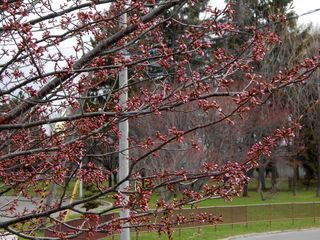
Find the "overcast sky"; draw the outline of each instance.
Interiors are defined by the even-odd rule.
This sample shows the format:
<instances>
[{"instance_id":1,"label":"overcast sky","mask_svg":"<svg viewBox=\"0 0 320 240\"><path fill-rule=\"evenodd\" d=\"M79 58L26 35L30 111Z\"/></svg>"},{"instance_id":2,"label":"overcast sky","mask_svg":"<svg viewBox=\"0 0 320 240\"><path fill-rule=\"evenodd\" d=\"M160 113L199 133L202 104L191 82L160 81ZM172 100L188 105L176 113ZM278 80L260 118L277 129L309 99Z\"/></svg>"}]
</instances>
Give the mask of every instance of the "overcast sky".
<instances>
[{"instance_id":1,"label":"overcast sky","mask_svg":"<svg viewBox=\"0 0 320 240\"><path fill-rule=\"evenodd\" d=\"M294 0L294 4L295 10L299 15L314 9L320 9L320 0ZM319 25L320 27L320 11L317 11L317 12L300 17L298 22L301 23L307 23L311 22L315 25Z\"/></svg>"},{"instance_id":2,"label":"overcast sky","mask_svg":"<svg viewBox=\"0 0 320 240\"><path fill-rule=\"evenodd\" d=\"M297 14L300 15L309 11L316 9L320 9L320 0L294 0L293 3L294 9ZM306 15L307 16L302 16L298 21L299 24L307 24L307 23L311 22L315 25L319 25L320 27L320 11L314 13ZM224 6L224 0L211 0L211 4L216 7L221 8Z\"/></svg>"}]
</instances>

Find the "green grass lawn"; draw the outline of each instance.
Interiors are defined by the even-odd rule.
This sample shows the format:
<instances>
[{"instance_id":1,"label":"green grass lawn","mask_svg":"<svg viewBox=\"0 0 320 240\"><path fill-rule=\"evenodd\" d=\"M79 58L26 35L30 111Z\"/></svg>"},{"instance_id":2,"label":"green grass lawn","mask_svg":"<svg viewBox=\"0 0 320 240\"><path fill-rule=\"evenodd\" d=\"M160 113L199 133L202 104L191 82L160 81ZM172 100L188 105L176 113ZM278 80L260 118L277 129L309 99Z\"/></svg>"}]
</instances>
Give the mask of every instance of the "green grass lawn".
<instances>
[{"instance_id":1,"label":"green grass lawn","mask_svg":"<svg viewBox=\"0 0 320 240\"><path fill-rule=\"evenodd\" d=\"M189 228L178 229L174 229L173 236L175 240L217 240L226 238L232 236L248 234L257 233L276 231L291 230L320 227L320 220L306 219L308 220L297 220L293 223L290 221L275 221L270 224L269 222L262 222L246 224L224 225L212 226ZM160 235L156 232L141 232L137 233L133 231L131 233L131 240L166 240L169 238L165 232ZM119 235L114 235L114 236L103 239L105 240L119 240ZM43 237L43 233L37 236L39 237ZM21 240L24 238L18 238Z\"/></svg>"},{"instance_id":2,"label":"green grass lawn","mask_svg":"<svg viewBox=\"0 0 320 240\"><path fill-rule=\"evenodd\" d=\"M264 203L273 203L296 202L309 202L320 201L315 195L315 191L316 192L314 188L309 188L308 190L302 185L299 187L297 195L293 196L292 192L288 190L288 184L287 179L278 179L278 192L275 194L271 194L270 192L266 191L263 195L266 200L265 201L261 200L261 195L256 192L257 183L256 179L251 179L249 185L249 197L237 197L230 201L225 202L223 199L210 199L202 202L197 205L200 206L210 206L233 205L255 204ZM66 196L70 197L72 193L76 180L71 180L66 191ZM160 198L158 194L153 194L150 200L150 207L154 208L156 201ZM61 196L63 190L63 186L57 186L56 196ZM34 195L34 186L29 186L27 190L28 194ZM110 197L105 197L106 200L111 202L114 200ZM40 190L43 186L43 182L38 183ZM270 187L270 179L267 179L266 182ZM88 192L84 187L84 195L88 194ZM13 191L9 191L6 195L11 195ZM47 192L50 188L49 185ZM79 195L77 192L77 198Z\"/></svg>"},{"instance_id":3,"label":"green grass lawn","mask_svg":"<svg viewBox=\"0 0 320 240\"><path fill-rule=\"evenodd\" d=\"M307 188L301 184L298 189L296 196L293 196L293 192L288 189L288 183L287 179L278 179L277 190L276 194L266 190L263 194L264 200L261 199L261 195L256 191L257 187L257 179L251 179L249 183L249 197L236 197L231 200L233 201L225 201L222 199L209 199L201 202L196 205L201 207L216 206L242 205L253 204L260 204L277 203L300 202L316 202L320 201L320 198L316 198L316 191L314 186ZM149 204L151 208L154 208L156 201L160 198L155 193L151 198ZM266 179L267 186L271 186L270 179Z\"/></svg>"},{"instance_id":4,"label":"green grass lawn","mask_svg":"<svg viewBox=\"0 0 320 240\"><path fill-rule=\"evenodd\" d=\"M247 212L249 224L231 224L201 227L177 229L174 230L174 239L199 239L204 240L208 239L212 240L225 238L225 237L243 234L290 229L295 229L315 227L320 227L320 220L312 218L307 219L283 220L276 220L284 216L288 217L292 216L292 212L288 206L286 208L279 206L274 207L274 203L288 203L311 202L320 202L320 199L315 197L315 188L311 188L307 189L301 185L296 196L293 196L293 192L288 190L288 184L286 180L287 179L279 180L277 193L272 194L268 191L263 193L264 200L261 199L261 195L255 191L257 184L255 179L252 179L249 186L249 197L237 197L232 200L227 202L222 199L211 199L198 203L197 206L202 207L211 207L259 204L264 204L266 207L256 207L252 208ZM151 240L154 239L169 239L166 234L159 235L155 232L139 232L138 234L132 231L131 239ZM250 219L259 219L258 215L265 216L269 214L273 218L272 221L250 221ZM156 201L160 198L158 194L153 194L150 200L150 207L154 208ZM75 181L72 180L67 190L67 196L71 196ZM307 209L301 209L301 212L308 213L308 216L312 216L312 206ZM57 191L58 195L62 193L62 188L58 186ZM106 201L112 202L113 198L105 197ZM118 239L118 236L113 236L113 238L106 238L109 239ZM78 217L77 213L75 216L71 216L69 218ZM32 194L32 188L27 190ZM271 184L267 179L267 184ZM272 205L272 207L267 207Z\"/></svg>"},{"instance_id":5,"label":"green grass lawn","mask_svg":"<svg viewBox=\"0 0 320 240\"><path fill-rule=\"evenodd\" d=\"M295 197L292 192L288 190L288 184L286 180L279 180L277 193L272 194L267 190L263 195L265 200L262 200L260 194L256 192L256 182L253 178L250 183L249 188L249 197L237 197L232 200L227 202L222 199L211 199L198 203L197 206L202 207L243 205L260 204L272 205L278 203L281 205L261 208L259 207L253 208L247 213L254 219L259 219L258 215L269 215L273 218L272 221L252 221L247 224L237 224L219 225L208 227L199 227L191 228L175 229L174 234L174 240L194 239L209 240L222 239L230 236L255 233L293 229L299 229L316 227L320 227L320 220L316 218L287 220L277 220L278 218L291 217L292 213L290 206L282 207L281 203L320 202L320 199L316 197L316 193L315 188L306 189L304 186L300 186ZM164 234L160 235L155 232L142 232L138 233L132 232L131 239L147 240L168 239L168 235ZM295 209L301 214L309 214L308 216L312 215L312 205L307 209L303 209L305 206L301 205L301 209L297 208ZM150 205L152 208L160 197L156 195L153 195L150 200ZM118 239L118 236L113 236L113 238L105 238L108 239Z\"/></svg>"},{"instance_id":6,"label":"green grass lawn","mask_svg":"<svg viewBox=\"0 0 320 240\"><path fill-rule=\"evenodd\" d=\"M306 190L300 190L296 196L294 196L291 192L285 191L279 192L275 194L267 193L266 196L270 196L265 200L261 200L261 198L260 194L254 191L250 191L248 197L237 197L235 198L231 201L225 201L222 199L210 199L202 202L197 205L202 206L221 206L236 205L259 204L277 203L300 202L311 202L320 201L320 199L315 196L315 189L314 191Z\"/></svg>"}]
</instances>

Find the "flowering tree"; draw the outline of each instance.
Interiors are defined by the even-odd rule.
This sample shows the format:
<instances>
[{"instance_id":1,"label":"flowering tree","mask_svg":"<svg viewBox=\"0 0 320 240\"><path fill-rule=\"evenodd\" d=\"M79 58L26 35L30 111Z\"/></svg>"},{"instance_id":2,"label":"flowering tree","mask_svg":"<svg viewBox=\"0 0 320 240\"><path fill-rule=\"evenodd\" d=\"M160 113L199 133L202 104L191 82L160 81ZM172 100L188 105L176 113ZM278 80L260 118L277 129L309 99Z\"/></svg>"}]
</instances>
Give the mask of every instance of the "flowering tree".
<instances>
[{"instance_id":1,"label":"flowering tree","mask_svg":"<svg viewBox=\"0 0 320 240\"><path fill-rule=\"evenodd\" d=\"M289 128L275 129L274 133L254 144L241 162L228 162L227 155L222 165L200 159L201 166L193 168L183 166L175 169L159 168L141 175L141 165L147 168L148 159L152 158L153 163L164 161L161 151L172 146L182 150L187 146L188 155L187 159L194 162L202 156L199 152L207 150L201 136L204 129L222 125L235 127L251 110L263 105L272 94L290 85L303 83L319 66L319 57L305 59L291 68L280 71L273 76L264 76L255 72L255 67L263 60L267 50L282 42L270 29L270 24L258 29L253 26L248 26L240 30L231 21L233 12L231 4L220 10L208 7L202 20L195 24L186 19L177 17L185 8L197 4L196 0L135 1L117 0L68 1L59 6L52 0L25 1L19 0L0 1L1 14L0 41L1 66L0 71L1 78L0 157L1 195L10 195L16 198L0 207L2 215L8 218L0 222L0 227L8 231L29 239L38 238L37 232L47 229L50 224L59 223L69 227L70 231L54 233L57 239L75 237L84 232L103 232L107 235L117 232L124 226L135 227L142 226L163 231L175 224L187 221L181 216L169 222L167 217L160 221L152 222L153 216L162 214L166 216L187 204L218 197L229 199L239 194L248 180L244 173L255 165L261 156L269 155L278 141L290 138L298 124ZM107 185L111 170L106 170L90 159L96 154L100 157L113 155L119 150L116 141L121 135L117 125L125 120L142 121L147 118L167 122L160 128L150 126L139 135L129 136L131 156L129 174L114 186ZM194 180L206 180L199 190L186 188L179 197L169 201L158 200L154 209L150 210L148 203L153 193L164 188L170 191L175 184ZM71 197L69 191L73 179L82 178L85 183L93 185L99 190L91 196L68 203L64 200ZM113 206L98 214L79 210L77 206L107 195L114 198ZM216 43L246 34L246 40L238 49L230 51L216 47ZM183 26L183 31L174 44L166 43L163 30L172 24ZM63 222L67 209L77 211L89 225L71 226ZM132 209L130 216L123 218L117 217L107 221L100 221L101 215L120 208ZM57 185L62 188L55 201L46 205L43 200L47 196L46 185ZM37 209L17 210L18 201L22 196L39 205ZM119 86L119 72L125 68L129 68L129 80L126 86ZM171 113L180 113L186 125L178 125L167 117ZM273 24L286 24L283 16L269 16ZM123 28L118 26L124 13L128 13L128 24ZM126 181L135 182L129 188L119 191L119 185ZM201 214L192 221L216 221ZM120 97L127 92L130 96L125 103L120 102ZM155 73L149 69L156 66L160 70ZM195 117L188 123L189 112ZM93 104L101 99L103 104ZM98 145L99 153L93 151ZM232 80L242 78L241 82Z\"/></svg>"}]
</instances>

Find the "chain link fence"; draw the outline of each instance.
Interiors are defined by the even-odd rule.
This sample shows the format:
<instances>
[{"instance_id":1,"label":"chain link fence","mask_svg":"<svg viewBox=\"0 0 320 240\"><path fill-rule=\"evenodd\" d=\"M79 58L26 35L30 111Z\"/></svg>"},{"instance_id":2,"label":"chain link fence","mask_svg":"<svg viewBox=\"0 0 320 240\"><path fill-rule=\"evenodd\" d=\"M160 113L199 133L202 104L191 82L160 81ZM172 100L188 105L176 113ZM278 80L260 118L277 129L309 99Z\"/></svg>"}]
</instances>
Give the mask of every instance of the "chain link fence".
<instances>
[{"instance_id":1,"label":"chain link fence","mask_svg":"<svg viewBox=\"0 0 320 240\"><path fill-rule=\"evenodd\" d=\"M263 204L247 205L225 206L216 206L210 207L190 209L182 209L175 212L173 219L178 215L182 215L186 218L186 222L190 221L190 223L183 223L178 227L187 227L209 225L205 222L191 222L197 219L202 215L205 214L208 216L221 216L221 222L217 222L216 224L246 224L260 222L269 222L271 225L273 221L286 220L291 220L293 224L295 220L302 219L312 219L316 222L316 219L320 218L320 202L303 202L299 203L283 203Z\"/></svg>"},{"instance_id":2,"label":"chain link fence","mask_svg":"<svg viewBox=\"0 0 320 240\"><path fill-rule=\"evenodd\" d=\"M182 228L191 228L196 227L200 232L200 227L208 226L231 225L232 229L234 224L244 224L248 226L254 223L263 222L272 225L272 222L287 221L292 221L293 225L297 220L308 219L314 221L315 224L320 217L320 202L304 202L300 203L281 203L248 205L226 206L221 206L203 207L188 209L175 210L171 216L158 216L150 220L150 223L161 223L164 218L171 218L167 220L173 223L172 227L176 229L180 232ZM71 231L66 226L59 224L51 227L45 231L45 236L50 237L54 237L54 230L65 232L66 231ZM111 214L102 215L100 221L103 222L108 221L117 216L116 212ZM83 222L83 219L76 219L68 221L68 225L77 226ZM221 217L221 221L209 223L206 221L199 221L199 217L205 219L215 219L215 217ZM148 231L150 230L143 228L138 228L132 229L133 236L136 230L136 239L139 239L139 231ZM96 233L90 236L90 239L101 239L106 235L102 233ZM175 224L177 216L183 216L186 220L180 224ZM88 239L88 233L83 233L76 238L79 239ZM115 236L113 236L107 239L115 239Z\"/></svg>"}]
</instances>

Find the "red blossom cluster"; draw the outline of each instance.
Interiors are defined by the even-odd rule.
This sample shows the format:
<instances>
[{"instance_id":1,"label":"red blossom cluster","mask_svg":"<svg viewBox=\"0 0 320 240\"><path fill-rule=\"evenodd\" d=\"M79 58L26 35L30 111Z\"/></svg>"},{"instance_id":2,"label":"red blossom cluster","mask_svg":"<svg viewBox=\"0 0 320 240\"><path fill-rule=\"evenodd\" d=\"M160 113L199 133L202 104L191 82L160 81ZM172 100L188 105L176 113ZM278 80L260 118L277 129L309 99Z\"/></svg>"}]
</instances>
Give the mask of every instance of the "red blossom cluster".
<instances>
[{"instance_id":1,"label":"red blossom cluster","mask_svg":"<svg viewBox=\"0 0 320 240\"><path fill-rule=\"evenodd\" d=\"M0 227L21 237L37 239L36 231L50 230L56 239L74 238L85 232L91 236L99 231L110 235L120 232L124 223L133 228L152 229L167 232L177 224L196 222L218 223L221 217L203 213L196 214L189 219L175 212L188 204L193 205L208 198L223 198L227 200L239 195L249 179L245 173L256 165L259 158L270 154L282 139L290 140L298 126L276 130L272 136L265 137L253 145L242 162L236 162L224 155L224 164L219 164L213 159L204 158L206 152L218 152L219 148L211 149L206 145L203 130L219 126L236 127L257 108L263 106L269 97L287 86L302 83L320 67L319 56L306 59L292 67L279 72L271 78L257 73L256 68L265 57L271 47L281 43L280 38L267 27L259 30L252 25L240 30L232 21L234 11L230 3L223 9L206 9L208 16L194 23L178 17L185 7L195 7L198 1L173 0L157 1L79 1L67 1L59 6L53 0L19 1L0 1L1 19L0 42L0 196L13 195L16 199L0 208L1 213L11 219L0 220ZM131 126L129 139L130 161L129 175L119 182L111 184L118 172L117 155L122 154L117 143L122 134L117 125L128 119ZM95 186L97 192L72 202L72 184L80 179ZM106 196L113 198L112 206L97 214L79 209L83 204ZM54 200L30 211L18 211L20 196L24 197L37 204L51 198L54 194ZM63 221L67 209L77 211L83 218L83 222L77 226L70 226ZM231 51L223 48L221 42L226 39L239 37L244 35L246 39L237 50ZM149 207L150 198L154 195L171 193L180 188L181 196L158 200L154 210ZM115 217L105 221L101 220L104 214L126 207L132 211L128 218ZM124 87L119 85L119 72L128 68L128 84ZM165 31L171 28L177 29L177 34L169 41ZM62 232L49 225L60 224L70 229ZM124 191L119 191L119 185L127 180L131 183ZM118 24L125 12L129 18L127 23ZM121 102L121 96L127 93L129 97L126 102ZM272 20L281 20L283 16L271 16ZM52 190L43 190L43 184L50 186ZM198 190L192 187L199 183ZM209 137L216 138L212 132Z\"/></svg>"}]
</instances>

